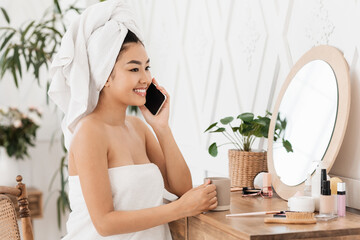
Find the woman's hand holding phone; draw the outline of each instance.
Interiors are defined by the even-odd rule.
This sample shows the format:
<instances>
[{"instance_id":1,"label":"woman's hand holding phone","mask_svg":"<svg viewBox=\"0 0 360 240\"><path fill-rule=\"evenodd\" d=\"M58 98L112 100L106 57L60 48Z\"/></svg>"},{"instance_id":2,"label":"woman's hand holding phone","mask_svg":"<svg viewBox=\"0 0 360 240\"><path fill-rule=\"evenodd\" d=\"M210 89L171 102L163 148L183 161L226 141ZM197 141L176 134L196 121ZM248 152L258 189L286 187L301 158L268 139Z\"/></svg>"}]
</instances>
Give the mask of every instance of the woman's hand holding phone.
<instances>
[{"instance_id":1,"label":"woman's hand holding phone","mask_svg":"<svg viewBox=\"0 0 360 240\"><path fill-rule=\"evenodd\" d=\"M158 84L154 77L152 81L160 92L166 96L166 99L161 108L157 114L158 115L153 115L145 105L139 107L146 121L154 130L157 129L162 130L160 129L168 127L169 112L170 104L170 97L166 90Z\"/></svg>"}]
</instances>

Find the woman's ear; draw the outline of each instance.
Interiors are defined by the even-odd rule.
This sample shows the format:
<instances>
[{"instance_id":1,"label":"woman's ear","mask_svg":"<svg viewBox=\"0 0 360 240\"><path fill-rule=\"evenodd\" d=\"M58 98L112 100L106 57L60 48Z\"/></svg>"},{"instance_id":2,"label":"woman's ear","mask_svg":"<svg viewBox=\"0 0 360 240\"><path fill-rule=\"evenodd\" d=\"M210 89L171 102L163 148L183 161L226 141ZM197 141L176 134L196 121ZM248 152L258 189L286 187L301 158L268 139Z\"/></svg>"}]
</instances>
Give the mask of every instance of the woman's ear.
<instances>
[{"instance_id":1,"label":"woman's ear","mask_svg":"<svg viewBox=\"0 0 360 240\"><path fill-rule=\"evenodd\" d=\"M105 84L104 87L109 87L110 86L110 82L109 79L108 79Z\"/></svg>"},{"instance_id":2,"label":"woman's ear","mask_svg":"<svg viewBox=\"0 0 360 240\"><path fill-rule=\"evenodd\" d=\"M115 78L114 67L111 72L109 77L108 77L107 81L104 86L107 87L111 86L110 85L110 81L114 79Z\"/></svg>"}]
</instances>

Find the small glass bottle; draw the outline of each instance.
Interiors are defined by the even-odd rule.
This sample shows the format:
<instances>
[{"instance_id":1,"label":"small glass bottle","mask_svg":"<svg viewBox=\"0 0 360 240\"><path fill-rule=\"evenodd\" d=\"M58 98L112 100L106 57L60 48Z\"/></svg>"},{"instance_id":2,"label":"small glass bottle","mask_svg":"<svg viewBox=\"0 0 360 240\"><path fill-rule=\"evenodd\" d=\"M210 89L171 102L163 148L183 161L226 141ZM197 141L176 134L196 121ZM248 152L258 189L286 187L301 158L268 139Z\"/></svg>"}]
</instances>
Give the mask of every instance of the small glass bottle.
<instances>
[{"instance_id":1,"label":"small glass bottle","mask_svg":"<svg viewBox=\"0 0 360 240\"><path fill-rule=\"evenodd\" d=\"M262 193L264 197L269 197L270 199L273 195L273 190L271 186L271 174L269 173L265 173L263 176L263 184Z\"/></svg>"},{"instance_id":2,"label":"small glass bottle","mask_svg":"<svg viewBox=\"0 0 360 240\"><path fill-rule=\"evenodd\" d=\"M331 197L330 182L331 181L323 181L322 192L322 193L320 196L320 214L322 215L333 216L334 212L334 199L332 195Z\"/></svg>"},{"instance_id":3,"label":"small glass bottle","mask_svg":"<svg viewBox=\"0 0 360 240\"><path fill-rule=\"evenodd\" d=\"M343 182L339 182L337 185L337 213L339 217L344 217L346 214L346 184Z\"/></svg>"},{"instance_id":4,"label":"small glass bottle","mask_svg":"<svg viewBox=\"0 0 360 240\"><path fill-rule=\"evenodd\" d=\"M316 170L313 175L311 179L312 185L311 187L312 191L312 197L314 198L315 204L315 210L318 211L319 211L320 202L319 201L321 193L321 170L323 167L323 162L320 160L319 160L317 165Z\"/></svg>"},{"instance_id":5,"label":"small glass bottle","mask_svg":"<svg viewBox=\"0 0 360 240\"><path fill-rule=\"evenodd\" d=\"M304 194L304 196L312 196L312 188L311 183L312 185L311 178L311 174L308 174L307 177L307 179L305 183Z\"/></svg>"}]
</instances>

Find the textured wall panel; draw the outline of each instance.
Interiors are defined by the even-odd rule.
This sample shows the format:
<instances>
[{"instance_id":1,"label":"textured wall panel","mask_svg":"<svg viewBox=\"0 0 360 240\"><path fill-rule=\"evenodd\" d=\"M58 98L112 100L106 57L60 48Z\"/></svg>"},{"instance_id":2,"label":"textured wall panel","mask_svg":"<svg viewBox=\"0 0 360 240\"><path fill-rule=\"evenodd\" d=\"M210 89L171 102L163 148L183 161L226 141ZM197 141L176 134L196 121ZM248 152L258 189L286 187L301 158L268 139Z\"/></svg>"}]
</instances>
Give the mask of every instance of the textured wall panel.
<instances>
[{"instance_id":1,"label":"textured wall panel","mask_svg":"<svg viewBox=\"0 0 360 240\"><path fill-rule=\"evenodd\" d=\"M333 45L342 51L350 66L352 93L352 102L348 127L342 147L332 170L333 174L356 180L360 180L360 137L358 127L360 120L360 79L360 63L359 59L360 43L360 2L355 0L181 0L128 0L127 2L133 7L144 35L146 48L151 61L151 73L167 90L171 97L171 111L170 122L176 139L191 169L193 176L194 184L200 184L205 176L227 176L228 170L227 147L220 148L218 158L211 158L207 152L207 148L214 140L222 144L227 140L221 135L211 135L203 132L209 124L225 116L236 116L243 111L252 111L257 114L264 114L265 110L272 110L281 87L293 65L307 51L312 47L321 44ZM46 193L47 185L41 185L46 181L39 172L46 162L56 169L62 152L52 153L52 159L37 153L47 151L52 133L59 125L58 116L54 115L51 109L46 109L45 114L45 121L39 133L41 143L33 154L33 169L31 173L31 183L40 186ZM46 107L42 90L27 75L20 90L15 89L9 75L5 75L0 84L0 105L20 105L25 102ZM40 17L43 9L38 6L45 6L49 1L41 0L24 1L16 0L7 0L2 4L11 14L14 25L18 25L28 18ZM36 235L37 239L51 239L56 228L43 227L48 223L56 227L55 212L45 211L45 219L35 222L35 226L49 231ZM254 148L266 148L266 141L256 141ZM97 2L97 0L80 0L81 5L87 5ZM6 23L0 18L1 26ZM49 180L53 170L49 170ZM64 0L64 4L72 1Z\"/></svg>"}]
</instances>

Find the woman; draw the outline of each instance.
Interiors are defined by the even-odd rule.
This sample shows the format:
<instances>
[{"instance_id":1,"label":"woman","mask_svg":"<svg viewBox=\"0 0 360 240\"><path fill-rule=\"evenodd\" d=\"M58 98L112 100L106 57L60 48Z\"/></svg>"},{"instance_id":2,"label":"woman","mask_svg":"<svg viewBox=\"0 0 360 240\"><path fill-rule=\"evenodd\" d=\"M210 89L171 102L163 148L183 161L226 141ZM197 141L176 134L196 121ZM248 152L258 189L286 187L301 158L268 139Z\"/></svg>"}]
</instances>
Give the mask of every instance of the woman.
<instances>
[{"instance_id":1,"label":"woman","mask_svg":"<svg viewBox=\"0 0 360 240\"><path fill-rule=\"evenodd\" d=\"M171 239L167 223L187 216L192 216L217 207L215 186L208 182L196 188L192 188L190 172L174 139L168 124L170 100L169 94L152 79L149 69L150 61L141 40L141 36L131 13L126 5L119 1L111 0L91 6L74 22L64 36L60 50L52 65L53 80L49 90L49 95L65 114L62 126L66 145L69 150L69 195L72 212L67 223L68 234L63 239L102 239L102 236L113 236L105 239ZM155 83L158 89L168 97L158 115L154 116L144 107L146 90L151 82ZM143 121L136 117L126 116L126 110L129 105L139 106L146 121L152 128L157 139ZM179 199L166 205L162 205L164 188L177 195Z\"/></svg>"}]
</instances>

